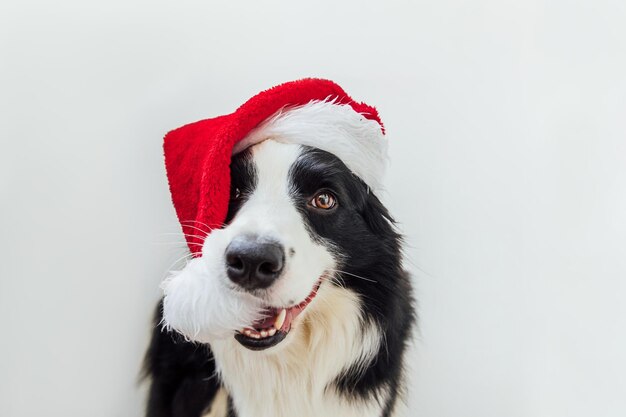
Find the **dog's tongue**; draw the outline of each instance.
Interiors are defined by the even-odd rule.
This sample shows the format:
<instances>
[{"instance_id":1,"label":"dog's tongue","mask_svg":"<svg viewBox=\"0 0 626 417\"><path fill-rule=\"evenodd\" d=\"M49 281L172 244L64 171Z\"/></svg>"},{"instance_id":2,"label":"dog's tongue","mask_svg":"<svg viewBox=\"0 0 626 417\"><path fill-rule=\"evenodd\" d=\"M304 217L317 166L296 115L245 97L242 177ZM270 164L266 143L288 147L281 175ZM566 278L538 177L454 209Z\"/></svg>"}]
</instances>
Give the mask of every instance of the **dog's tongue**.
<instances>
[{"instance_id":1,"label":"dog's tongue","mask_svg":"<svg viewBox=\"0 0 626 417\"><path fill-rule=\"evenodd\" d=\"M272 310L268 310L264 312L265 317L262 319L253 323L253 327L259 329L264 329L269 328L273 326L276 320L277 312Z\"/></svg>"},{"instance_id":2,"label":"dog's tongue","mask_svg":"<svg viewBox=\"0 0 626 417\"><path fill-rule=\"evenodd\" d=\"M264 318L253 323L252 327L259 330L272 328L273 327L282 331L288 331L294 318L303 310L297 306L286 309L277 309L273 308L269 309L264 312Z\"/></svg>"},{"instance_id":3,"label":"dog's tongue","mask_svg":"<svg viewBox=\"0 0 626 417\"><path fill-rule=\"evenodd\" d=\"M264 318L254 322L251 327L258 330L269 329L273 327L277 330L287 332L290 330L292 321L301 313L316 295L319 288L319 283L307 298L301 304L288 308L267 308L264 312Z\"/></svg>"}]
</instances>

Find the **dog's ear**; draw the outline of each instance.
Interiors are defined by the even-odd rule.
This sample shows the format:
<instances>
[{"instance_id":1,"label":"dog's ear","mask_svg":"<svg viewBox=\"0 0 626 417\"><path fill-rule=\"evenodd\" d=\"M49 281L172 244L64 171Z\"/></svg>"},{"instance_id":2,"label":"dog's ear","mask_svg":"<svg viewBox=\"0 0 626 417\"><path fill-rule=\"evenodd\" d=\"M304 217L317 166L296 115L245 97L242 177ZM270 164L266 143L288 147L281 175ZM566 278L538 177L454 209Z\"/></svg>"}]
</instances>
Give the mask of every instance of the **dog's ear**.
<instances>
[{"instance_id":1,"label":"dog's ear","mask_svg":"<svg viewBox=\"0 0 626 417\"><path fill-rule=\"evenodd\" d=\"M363 203L361 213L362 216L370 230L375 234L381 236L386 236L395 235L396 233L394 229L395 221L387 209L368 187L365 195L363 197Z\"/></svg>"}]
</instances>

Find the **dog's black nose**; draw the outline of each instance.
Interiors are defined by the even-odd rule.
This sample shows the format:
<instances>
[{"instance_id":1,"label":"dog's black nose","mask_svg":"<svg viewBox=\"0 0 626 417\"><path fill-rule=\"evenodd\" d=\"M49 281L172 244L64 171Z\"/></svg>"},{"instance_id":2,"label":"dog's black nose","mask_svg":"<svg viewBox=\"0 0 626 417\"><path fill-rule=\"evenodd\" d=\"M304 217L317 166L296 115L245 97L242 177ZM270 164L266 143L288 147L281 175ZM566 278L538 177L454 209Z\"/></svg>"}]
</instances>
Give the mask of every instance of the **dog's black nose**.
<instances>
[{"instance_id":1,"label":"dog's black nose","mask_svg":"<svg viewBox=\"0 0 626 417\"><path fill-rule=\"evenodd\" d=\"M283 246L273 241L261 240L258 236L246 235L242 235L233 239L226 249L225 253L227 273L230 280L247 290L261 289L269 287L279 277L284 265L284 253Z\"/></svg>"}]
</instances>

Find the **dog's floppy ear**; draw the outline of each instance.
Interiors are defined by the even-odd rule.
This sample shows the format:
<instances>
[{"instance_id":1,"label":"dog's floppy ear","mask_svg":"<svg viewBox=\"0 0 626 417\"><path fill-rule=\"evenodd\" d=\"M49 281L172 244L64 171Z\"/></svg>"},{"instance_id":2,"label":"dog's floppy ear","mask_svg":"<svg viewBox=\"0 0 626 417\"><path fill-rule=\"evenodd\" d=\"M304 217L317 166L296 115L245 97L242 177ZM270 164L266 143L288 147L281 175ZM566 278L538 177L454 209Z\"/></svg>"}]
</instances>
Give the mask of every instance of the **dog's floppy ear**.
<instances>
[{"instance_id":1,"label":"dog's floppy ear","mask_svg":"<svg viewBox=\"0 0 626 417\"><path fill-rule=\"evenodd\" d=\"M366 223L372 232L377 235L389 235L390 233L395 235L394 228L395 221L392 217L387 209L375 195L368 189L366 194L364 195L364 199L361 214Z\"/></svg>"}]
</instances>

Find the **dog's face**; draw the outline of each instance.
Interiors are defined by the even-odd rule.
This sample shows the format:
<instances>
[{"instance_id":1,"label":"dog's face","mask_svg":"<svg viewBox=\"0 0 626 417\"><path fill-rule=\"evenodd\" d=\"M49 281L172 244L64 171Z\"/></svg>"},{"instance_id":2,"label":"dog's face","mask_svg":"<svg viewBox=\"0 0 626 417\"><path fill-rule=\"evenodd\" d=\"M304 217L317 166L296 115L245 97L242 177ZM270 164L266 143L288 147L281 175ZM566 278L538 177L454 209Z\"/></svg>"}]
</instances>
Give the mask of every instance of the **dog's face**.
<instances>
[{"instance_id":1,"label":"dog's face","mask_svg":"<svg viewBox=\"0 0 626 417\"><path fill-rule=\"evenodd\" d=\"M267 140L233 157L231 168L231 195L227 219L224 227L212 231L205 239L202 248L202 257L194 261L196 264L165 282L164 318L166 323L189 338L205 342L217 333L207 329L221 322L227 337L234 337L241 345L253 350L262 350L289 342L291 332L316 304L323 302L324 288L328 286L347 291L345 279L338 280L342 270L349 269L358 271L360 266L365 267L367 259L374 259L385 251L376 232L380 222L388 223L386 212L364 183L357 177L334 155L317 149Z\"/></svg>"}]
</instances>

